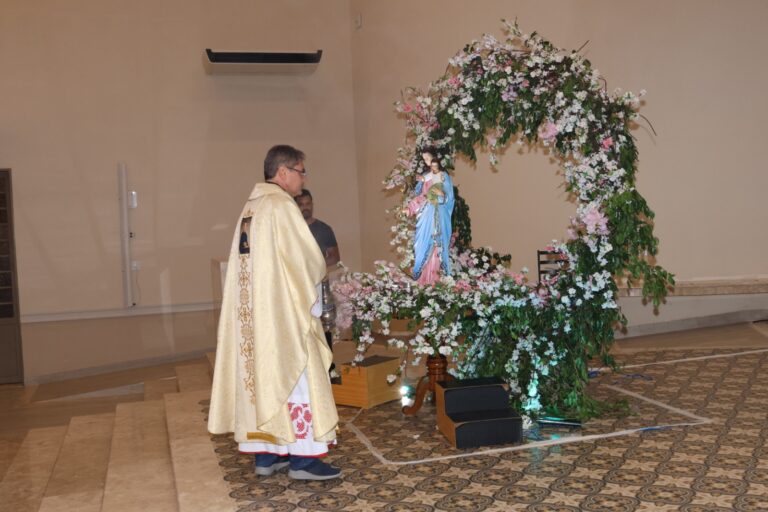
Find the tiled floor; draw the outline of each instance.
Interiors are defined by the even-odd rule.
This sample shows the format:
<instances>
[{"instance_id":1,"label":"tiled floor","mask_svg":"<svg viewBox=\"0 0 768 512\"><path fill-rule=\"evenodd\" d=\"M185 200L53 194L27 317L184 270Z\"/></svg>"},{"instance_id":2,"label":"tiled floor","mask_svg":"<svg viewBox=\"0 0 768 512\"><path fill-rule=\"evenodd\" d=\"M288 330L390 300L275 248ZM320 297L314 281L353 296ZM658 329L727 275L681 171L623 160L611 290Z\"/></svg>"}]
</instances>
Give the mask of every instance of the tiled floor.
<instances>
[{"instance_id":1,"label":"tiled floor","mask_svg":"<svg viewBox=\"0 0 768 512\"><path fill-rule=\"evenodd\" d=\"M30 429L51 427L66 426L72 417L114 412L118 403L144 400L144 395L140 388L143 382L155 379L176 379L175 369L179 364L206 363L205 359L201 358L189 362L159 365L151 367L126 370L103 375L90 376L66 381L23 387L19 385L0 385L0 481L2 479Z\"/></svg>"},{"instance_id":2,"label":"tiled floor","mask_svg":"<svg viewBox=\"0 0 768 512\"><path fill-rule=\"evenodd\" d=\"M522 510L602 511L667 510L702 511L768 511L768 379L768 337L748 324L622 341L615 352L628 367L624 374L603 374L591 383L593 395L608 399L627 398L632 412L627 416L589 421L581 431L540 431L541 438L559 437L562 444L551 446L501 447L477 454L452 449L435 427L433 408L426 406L416 417L403 417L396 402L365 411L340 407L342 423L339 447L331 452L328 460L344 470L343 478L320 482L295 482L284 473L259 478L252 473L252 457L238 454L230 436L213 436L217 453L240 511L281 510L481 511ZM580 441L590 435L607 436Z\"/></svg>"},{"instance_id":3,"label":"tiled floor","mask_svg":"<svg viewBox=\"0 0 768 512\"><path fill-rule=\"evenodd\" d=\"M342 421L339 446L329 459L343 469L343 478L320 482L294 482L284 472L268 478L253 476L250 456L240 456L228 435L211 438L232 500L239 510L409 510L492 510L601 510L768 511L768 379L768 328L763 324L743 324L618 341L613 352L627 365L624 374L603 374L591 383L592 393L601 398L627 398L632 413L625 417L609 417L587 423L581 431L541 431L542 439L558 437L561 444L494 448L478 455L452 449L435 427L433 408L427 406L415 417L403 417L396 402L365 411L340 407ZM179 375L177 363L25 388L21 386L0 386L0 480L4 477L29 431L59 439L71 417L103 414L106 422L119 403L158 397ZM60 469L44 482L29 468L30 485L55 487L72 476ZM46 498L44 509L57 510L56 501ZM75 438L61 450L76 450ZM199 419L202 424L206 409L202 402ZM89 487L79 480L77 489Z\"/></svg>"}]
</instances>

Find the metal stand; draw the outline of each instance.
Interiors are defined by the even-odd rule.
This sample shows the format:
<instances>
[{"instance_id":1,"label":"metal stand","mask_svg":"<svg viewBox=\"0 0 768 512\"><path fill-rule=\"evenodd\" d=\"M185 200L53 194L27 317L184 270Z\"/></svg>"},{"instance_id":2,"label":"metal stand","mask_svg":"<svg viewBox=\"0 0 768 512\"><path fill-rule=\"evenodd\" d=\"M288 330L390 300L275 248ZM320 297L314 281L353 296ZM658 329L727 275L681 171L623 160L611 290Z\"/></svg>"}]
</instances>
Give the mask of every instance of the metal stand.
<instances>
[{"instance_id":1,"label":"metal stand","mask_svg":"<svg viewBox=\"0 0 768 512\"><path fill-rule=\"evenodd\" d=\"M333 352L333 329L335 325L336 315L336 308L335 303L327 276L322 282L322 305L321 322L323 326L325 337L331 352ZM337 384L341 383L340 377L334 377L334 373L336 368L335 363L332 362L329 371L331 382Z\"/></svg>"}]
</instances>

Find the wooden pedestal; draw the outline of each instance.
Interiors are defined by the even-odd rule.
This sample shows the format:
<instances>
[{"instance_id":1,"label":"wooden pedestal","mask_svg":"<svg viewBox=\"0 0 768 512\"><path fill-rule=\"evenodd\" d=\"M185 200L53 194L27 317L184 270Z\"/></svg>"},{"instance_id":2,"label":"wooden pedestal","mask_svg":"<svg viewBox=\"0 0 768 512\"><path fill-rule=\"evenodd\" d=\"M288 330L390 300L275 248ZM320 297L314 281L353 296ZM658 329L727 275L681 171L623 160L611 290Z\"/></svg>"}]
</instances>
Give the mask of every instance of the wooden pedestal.
<instances>
[{"instance_id":1,"label":"wooden pedestal","mask_svg":"<svg viewBox=\"0 0 768 512\"><path fill-rule=\"evenodd\" d=\"M337 370L341 377L341 384L332 384L333 393L336 404L359 407L366 409L387 402L400 399L400 378L390 385L386 379L387 375L396 373L400 363L399 358L375 355L367 358L356 366L348 364L337 365Z\"/></svg>"},{"instance_id":2,"label":"wooden pedestal","mask_svg":"<svg viewBox=\"0 0 768 512\"><path fill-rule=\"evenodd\" d=\"M445 356L441 355L429 356L426 361L427 370L427 374L420 379L416 388L416 393L412 405L403 407L402 412L407 415L414 415L420 410L426 397L427 393L435 393L436 389L436 383L443 381L448 381L453 380L452 376L446 372L447 364L447 360Z\"/></svg>"}]
</instances>

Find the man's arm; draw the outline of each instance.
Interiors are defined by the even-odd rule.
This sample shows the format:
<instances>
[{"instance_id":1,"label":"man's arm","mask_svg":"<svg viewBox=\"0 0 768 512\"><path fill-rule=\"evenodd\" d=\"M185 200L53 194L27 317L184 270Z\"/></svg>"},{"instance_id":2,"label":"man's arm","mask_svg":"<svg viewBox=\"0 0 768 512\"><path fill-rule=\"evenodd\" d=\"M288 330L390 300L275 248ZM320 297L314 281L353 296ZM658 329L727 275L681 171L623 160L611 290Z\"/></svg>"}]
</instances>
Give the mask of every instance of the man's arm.
<instances>
[{"instance_id":1,"label":"man's arm","mask_svg":"<svg viewBox=\"0 0 768 512\"><path fill-rule=\"evenodd\" d=\"M331 266L335 266L340 260L340 255L338 246L333 246L326 249L325 256L326 266L330 267Z\"/></svg>"},{"instance_id":2,"label":"man's arm","mask_svg":"<svg viewBox=\"0 0 768 512\"><path fill-rule=\"evenodd\" d=\"M310 229L315 237L325 259L327 267L335 266L340 260L340 254L336 238L332 228L327 224L317 219L310 227Z\"/></svg>"}]
</instances>

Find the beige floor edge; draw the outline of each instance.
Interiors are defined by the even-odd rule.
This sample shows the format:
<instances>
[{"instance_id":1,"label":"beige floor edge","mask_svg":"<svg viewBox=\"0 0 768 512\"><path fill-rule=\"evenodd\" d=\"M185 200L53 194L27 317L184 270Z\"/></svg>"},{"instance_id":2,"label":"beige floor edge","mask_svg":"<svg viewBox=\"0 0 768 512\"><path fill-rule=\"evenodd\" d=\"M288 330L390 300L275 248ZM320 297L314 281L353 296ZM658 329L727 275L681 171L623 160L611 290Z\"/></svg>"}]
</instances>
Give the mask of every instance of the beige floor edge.
<instances>
[{"instance_id":1,"label":"beige floor edge","mask_svg":"<svg viewBox=\"0 0 768 512\"><path fill-rule=\"evenodd\" d=\"M114 427L115 413L75 417L70 422L60 451L42 500L40 511L51 512L98 512L101 508L107 470L110 454L112 434Z\"/></svg>"},{"instance_id":2,"label":"beige floor edge","mask_svg":"<svg viewBox=\"0 0 768 512\"><path fill-rule=\"evenodd\" d=\"M198 364L180 365L175 368L177 379L178 390L181 392L203 390L210 390L212 381L211 374L208 363L200 363Z\"/></svg>"},{"instance_id":3,"label":"beige floor edge","mask_svg":"<svg viewBox=\"0 0 768 512\"><path fill-rule=\"evenodd\" d=\"M4 478L0 484L0 502L5 510L16 512L36 512L39 507L67 430L65 426L31 429L18 451Z\"/></svg>"},{"instance_id":4,"label":"beige floor edge","mask_svg":"<svg viewBox=\"0 0 768 512\"><path fill-rule=\"evenodd\" d=\"M201 402L210 398L209 390L199 390L191 392L165 395L165 400L169 439L179 505L179 509L184 512L235 512L236 502L229 497L229 487L225 481L206 427Z\"/></svg>"},{"instance_id":5,"label":"beige floor edge","mask_svg":"<svg viewBox=\"0 0 768 512\"><path fill-rule=\"evenodd\" d=\"M117 407L102 509L105 512L174 512L178 511L173 470L170 458L164 404L162 400L121 404Z\"/></svg>"}]
</instances>

